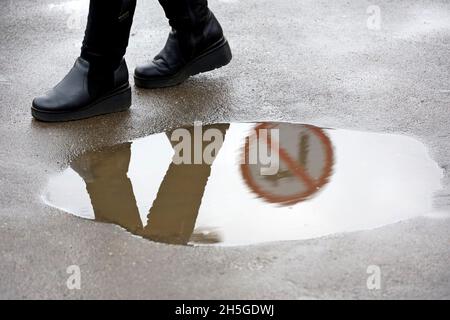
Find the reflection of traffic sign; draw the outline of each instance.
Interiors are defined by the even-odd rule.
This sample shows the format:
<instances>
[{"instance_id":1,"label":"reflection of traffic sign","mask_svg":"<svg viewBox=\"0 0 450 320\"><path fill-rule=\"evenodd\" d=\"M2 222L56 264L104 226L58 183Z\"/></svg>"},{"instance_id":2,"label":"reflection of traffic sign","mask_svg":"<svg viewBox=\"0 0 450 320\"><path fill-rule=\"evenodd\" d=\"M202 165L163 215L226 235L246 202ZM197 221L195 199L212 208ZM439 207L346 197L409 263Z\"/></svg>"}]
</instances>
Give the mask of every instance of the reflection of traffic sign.
<instances>
[{"instance_id":1,"label":"reflection of traffic sign","mask_svg":"<svg viewBox=\"0 0 450 320\"><path fill-rule=\"evenodd\" d=\"M279 123L263 123L255 127L252 138L248 137L243 150L243 159L246 159L241 166L241 170L244 180L253 192L268 202L289 205L297 203L309 198L319 191L328 182L331 175L334 161L334 154L331 141L322 129L310 125ZM249 151L260 144L262 138L267 140L262 142L267 143L273 152L279 152L279 164L278 173L271 175L265 175L261 174L263 166L260 161L249 163ZM262 129L270 130L279 129L279 141L271 141L271 139L259 134Z\"/></svg>"}]
</instances>

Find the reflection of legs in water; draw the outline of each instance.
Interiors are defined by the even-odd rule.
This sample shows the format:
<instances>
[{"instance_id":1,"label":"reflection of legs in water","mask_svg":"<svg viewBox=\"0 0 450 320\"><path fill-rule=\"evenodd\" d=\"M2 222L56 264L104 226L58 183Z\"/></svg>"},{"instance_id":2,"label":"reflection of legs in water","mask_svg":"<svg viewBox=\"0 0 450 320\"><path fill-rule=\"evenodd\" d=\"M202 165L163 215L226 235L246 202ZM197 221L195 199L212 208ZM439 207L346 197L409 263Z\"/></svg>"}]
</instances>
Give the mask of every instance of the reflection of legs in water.
<instances>
[{"instance_id":1,"label":"reflection of legs in water","mask_svg":"<svg viewBox=\"0 0 450 320\"><path fill-rule=\"evenodd\" d=\"M90 197L96 220L106 222L117 224L134 233L143 228L133 191L132 186L127 174L131 156L131 143L126 143L101 152L93 152L85 154L71 165L74 170L84 179L87 191Z\"/></svg>"},{"instance_id":2,"label":"reflection of legs in water","mask_svg":"<svg viewBox=\"0 0 450 320\"><path fill-rule=\"evenodd\" d=\"M148 216L148 222L143 233L144 237L159 241L178 244L187 244L193 232L204 192L211 170L211 164L207 164L203 162L200 164L177 164L171 163L167 172ZM202 129L214 128L219 129L224 138L229 125L225 124L220 125L206 126ZM192 138L191 145L193 155L194 143L194 139L193 128L189 129ZM203 151L209 143L203 142Z\"/></svg>"},{"instance_id":3,"label":"reflection of legs in water","mask_svg":"<svg viewBox=\"0 0 450 320\"><path fill-rule=\"evenodd\" d=\"M85 180L87 191L90 197L96 220L106 222L118 224L131 232L153 240L170 243L187 244L191 238L205 189L211 170L211 164L177 164L171 163L159 190L149 214L147 226L143 228L131 183L127 175L131 154L131 143L126 143L105 151L87 153L71 164L72 168ZM224 138L229 125L215 125L213 126L205 126L204 129L214 128L219 130ZM194 143L193 128L190 128L192 153L193 155ZM203 151L210 142L203 142L202 149Z\"/></svg>"}]
</instances>

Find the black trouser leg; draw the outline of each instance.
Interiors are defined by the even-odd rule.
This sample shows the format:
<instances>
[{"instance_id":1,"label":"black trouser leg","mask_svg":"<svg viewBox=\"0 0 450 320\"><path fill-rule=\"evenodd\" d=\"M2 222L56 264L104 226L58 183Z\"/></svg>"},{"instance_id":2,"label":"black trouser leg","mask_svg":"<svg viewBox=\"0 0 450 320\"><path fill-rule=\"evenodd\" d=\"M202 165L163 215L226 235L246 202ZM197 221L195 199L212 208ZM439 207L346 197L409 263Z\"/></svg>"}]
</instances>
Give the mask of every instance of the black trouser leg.
<instances>
[{"instance_id":1,"label":"black trouser leg","mask_svg":"<svg viewBox=\"0 0 450 320\"><path fill-rule=\"evenodd\" d=\"M128 43L136 5L136 0L90 0L89 12L87 25L81 53L81 57L93 64L106 67L114 70L120 64L121 60L125 54Z\"/></svg>"}]
</instances>

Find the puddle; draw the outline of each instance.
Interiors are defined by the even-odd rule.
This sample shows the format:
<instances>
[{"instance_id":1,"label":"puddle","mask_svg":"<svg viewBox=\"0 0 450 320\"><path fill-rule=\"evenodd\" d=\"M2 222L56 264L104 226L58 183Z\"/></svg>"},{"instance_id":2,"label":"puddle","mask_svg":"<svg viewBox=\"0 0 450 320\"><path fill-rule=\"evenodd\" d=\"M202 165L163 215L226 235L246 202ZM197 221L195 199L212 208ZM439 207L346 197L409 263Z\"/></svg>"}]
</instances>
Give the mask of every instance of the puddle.
<instances>
[{"instance_id":1,"label":"puddle","mask_svg":"<svg viewBox=\"0 0 450 320\"><path fill-rule=\"evenodd\" d=\"M371 229L432 213L434 193L441 189L442 169L431 159L425 146L420 142L407 136L342 130L324 129L301 124L273 123L232 123L180 129L165 133L156 134L131 142L84 154L72 162L69 168L51 178L43 196L45 203L80 217L119 225L134 234L159 242L175 244L233 246L275 241L309 239L337 233Z\"/></svg>"}]
</instances>

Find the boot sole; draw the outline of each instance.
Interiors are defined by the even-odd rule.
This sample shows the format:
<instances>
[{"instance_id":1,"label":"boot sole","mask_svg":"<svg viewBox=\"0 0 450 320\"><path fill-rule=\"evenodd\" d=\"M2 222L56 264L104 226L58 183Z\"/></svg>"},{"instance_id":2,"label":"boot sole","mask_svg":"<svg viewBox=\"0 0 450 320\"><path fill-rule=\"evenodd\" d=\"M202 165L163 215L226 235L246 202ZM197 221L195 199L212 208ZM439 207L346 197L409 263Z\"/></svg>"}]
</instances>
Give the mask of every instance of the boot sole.
<instances>
[{"instance_id":1,"label":"boot sole","mask_svg":"<svg viewBox=\"0 0 450 320\"><path fill-rule=\"evenodd\" d=\"M230 47L226 39L224 37L220 40L204 53L190 62L177 73L168 77L160 78L144 78L134 75L135 84L137 87L150 89L157 88L161 88L173 86L180 84L192 76L205 72L220 68L228 64L232 59L232 55Z\"/></svg>"},{"instance_id":2,"label":"boot sole","mask_svg":"<svg viewBox=\"0 0 450 320\"><path fill-rule=\"evenodd\" d=\"M37 120L45 122L60 122L78 120L84 119L96 116L125 111L131 107L131 88L129 84L127 84L117 89L106 96L94 102L83 108L74 111L66 112L54 112L39 110L34 104L31 109L32 116Z\"/></svg>"}]
</instances>

